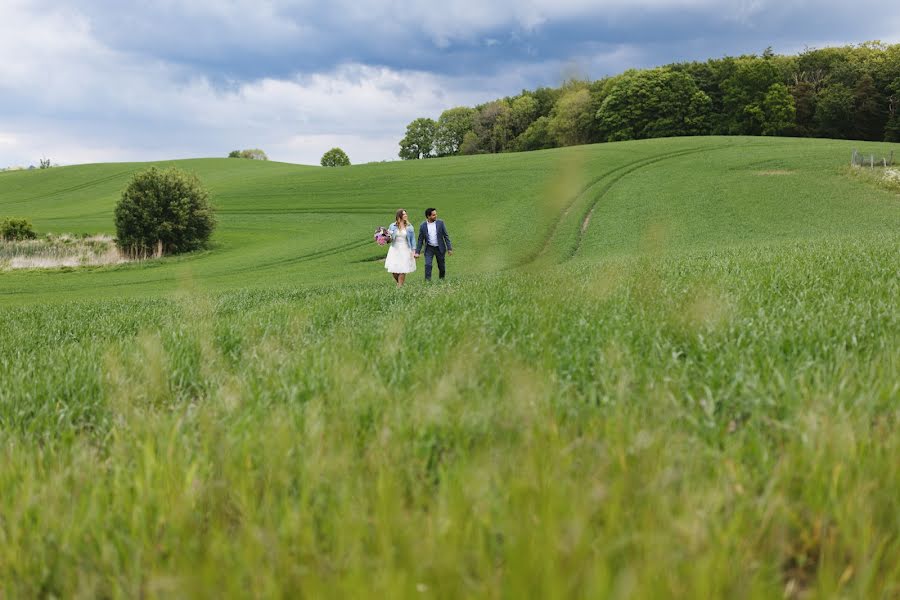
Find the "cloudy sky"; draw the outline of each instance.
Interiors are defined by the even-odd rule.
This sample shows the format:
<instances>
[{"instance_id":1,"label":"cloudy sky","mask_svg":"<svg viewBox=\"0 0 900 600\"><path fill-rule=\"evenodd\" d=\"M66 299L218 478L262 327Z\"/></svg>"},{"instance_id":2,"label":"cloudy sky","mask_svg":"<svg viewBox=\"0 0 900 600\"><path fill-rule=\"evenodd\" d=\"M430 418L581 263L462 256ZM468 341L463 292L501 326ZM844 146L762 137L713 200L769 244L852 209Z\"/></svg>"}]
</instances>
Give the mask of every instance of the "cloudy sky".
<instances>
[{"instance_id":1,"label":"cloudy sky","mask_svg":"<svg viewBox=\"0 0 900 600\"><path fill-rule=\"evenodd\" d=\"M355 163L395 159L407 123L420 115L436 118L444 108L478 103L544 85L556 86L572 75L594 79L630 68L763 51L769 45L778 53L877 39L892 43L900 41L900 4L881 3L877 11L842 0L334 0L327 3L297 0L0 0L0 167L35 164L44 156L60 164L223 156L233 149L261 147L275 160L316 165L325 150L340 145Z\"/></svg>"}]
</instances>

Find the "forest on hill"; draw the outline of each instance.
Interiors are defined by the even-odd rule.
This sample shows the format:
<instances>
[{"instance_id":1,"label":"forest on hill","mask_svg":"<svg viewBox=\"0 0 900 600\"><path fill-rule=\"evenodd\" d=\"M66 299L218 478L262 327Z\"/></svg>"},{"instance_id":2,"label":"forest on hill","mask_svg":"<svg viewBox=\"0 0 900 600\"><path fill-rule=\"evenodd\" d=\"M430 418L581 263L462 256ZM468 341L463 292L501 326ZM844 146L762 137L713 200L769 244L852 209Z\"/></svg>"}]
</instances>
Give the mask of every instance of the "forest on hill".
<instances>
[{"instance_id":1,"label":"forest on hill","mask_svg":"<svg viewBox=\"0 0 900 600\"><path fill-rule=\"evenodd\" d=\"M401 159L417 159L465 154L515 152L594 143L693 135L754 135L811 137L900 142L900 46L868 41L858 45L806 50L798 55L778 55L768 49L761 54L678 63L650 69L635 69L594 81L573 79L558 88L543 87L473 107L455 107L444 111L437 120L421 116L410 123L400 144Z\"/></svg>"}]
</instances>

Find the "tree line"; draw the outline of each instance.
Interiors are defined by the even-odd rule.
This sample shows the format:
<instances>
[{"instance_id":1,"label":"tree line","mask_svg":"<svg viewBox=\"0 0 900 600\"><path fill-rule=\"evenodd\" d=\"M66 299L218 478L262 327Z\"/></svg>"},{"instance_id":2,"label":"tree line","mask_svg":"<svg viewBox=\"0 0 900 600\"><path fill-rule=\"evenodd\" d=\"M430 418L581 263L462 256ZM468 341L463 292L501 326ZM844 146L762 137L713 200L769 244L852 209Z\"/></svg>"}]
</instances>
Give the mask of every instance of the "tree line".
<instances>
[{"instance_id":1,"label":"tree line","mask_svg":"<svg viewBox=\"0 0 900 600\"><path fill-rule=\"evenodd\" d=\"M582 144L689 135L758 135L837 138L897 142L900 138L900 46L868 42L857 45L807 50L797 55L778 55L768 49L761 54L677 63L650 69L635 69L596 81L570 80L558 88L543 87L473 107L456 107L444 111L437 120L419 117L410 123L400 144L399 157L406 160L466 154L526 151Z\"/></svg>"}]
</instances>

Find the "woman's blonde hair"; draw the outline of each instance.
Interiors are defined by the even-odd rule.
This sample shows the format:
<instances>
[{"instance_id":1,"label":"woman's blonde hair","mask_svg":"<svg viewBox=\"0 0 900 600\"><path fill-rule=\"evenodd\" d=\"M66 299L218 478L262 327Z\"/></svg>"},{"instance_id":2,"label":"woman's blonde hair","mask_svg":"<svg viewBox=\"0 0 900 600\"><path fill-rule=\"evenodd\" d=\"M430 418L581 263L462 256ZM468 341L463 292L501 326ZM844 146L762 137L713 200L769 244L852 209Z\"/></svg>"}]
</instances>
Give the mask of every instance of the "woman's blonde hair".
<instances>
[{"instance_id":1,"label":"woman's blonde hair","mask_svg":"<svg viewBox=\"0 0 900 600\"><path fill-rule=\"evenodd\" d=\"M401 208L396 212L395 219L395 223L398 227L399 229L402 218L404 212L408 212L406 210ZM409 224L408 217L407 219L407 225Z\"/></svg>"}]
</instances>

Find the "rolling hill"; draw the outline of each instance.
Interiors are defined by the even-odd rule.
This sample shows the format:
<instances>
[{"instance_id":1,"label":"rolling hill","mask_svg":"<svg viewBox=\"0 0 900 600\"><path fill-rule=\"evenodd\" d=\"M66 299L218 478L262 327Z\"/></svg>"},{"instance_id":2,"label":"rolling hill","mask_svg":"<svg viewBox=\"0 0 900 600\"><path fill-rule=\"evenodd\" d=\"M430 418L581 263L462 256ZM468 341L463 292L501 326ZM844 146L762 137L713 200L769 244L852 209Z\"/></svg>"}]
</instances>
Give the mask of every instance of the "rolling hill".
<instances>
[{"instance_id":1,"label":"rolling hill","mask_svg":"<svg viewBox=\"0 0 900 600\"><path fill-rule=\"evenodd\" d=\"M650 234L664 251L678 252L729 246L897 231L900 215L895 196L876 187L861 185L842 169L855 143L834 141L754 138L680 138L587 146L529 153L364 165L335 170L228 158L166 162L197 173L212 191L220 222L211 251L152 263L70 272L5 272L0 280L0 301L34 298L52 290L55 298L142 296L176 290L187 277L204 290L372 281L384 275L378 263L379 250L370 240L371 230L390 221L397 207L407 208L417 224L425 207L439 207L459 250L451 268L456 276L639 253ZM0 215L30 218L39 232L113 233L112 208L132 173L148 165L125 163L79 166L0 174Z\"/></svg>"}]
</instances>

